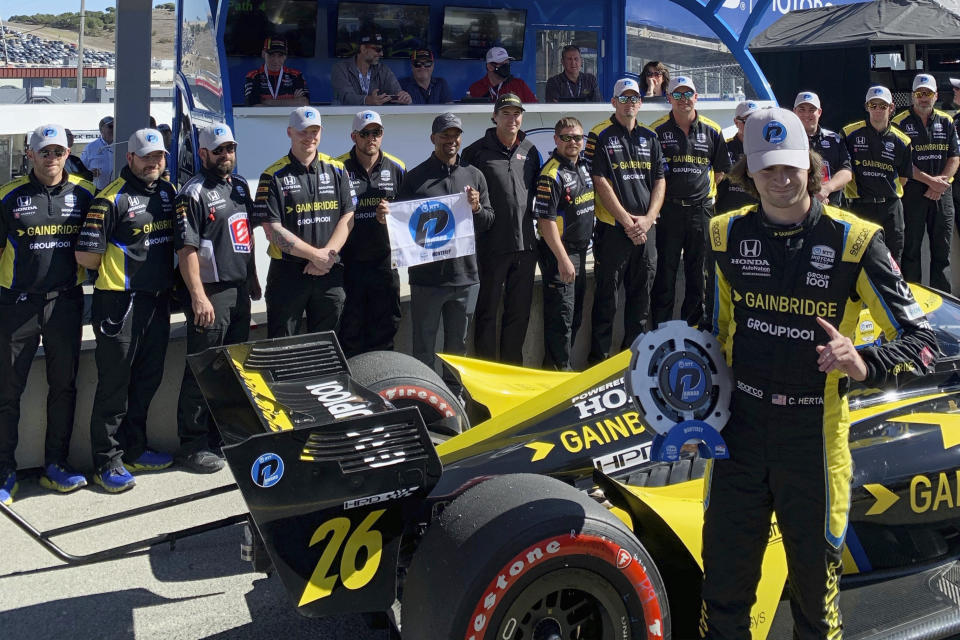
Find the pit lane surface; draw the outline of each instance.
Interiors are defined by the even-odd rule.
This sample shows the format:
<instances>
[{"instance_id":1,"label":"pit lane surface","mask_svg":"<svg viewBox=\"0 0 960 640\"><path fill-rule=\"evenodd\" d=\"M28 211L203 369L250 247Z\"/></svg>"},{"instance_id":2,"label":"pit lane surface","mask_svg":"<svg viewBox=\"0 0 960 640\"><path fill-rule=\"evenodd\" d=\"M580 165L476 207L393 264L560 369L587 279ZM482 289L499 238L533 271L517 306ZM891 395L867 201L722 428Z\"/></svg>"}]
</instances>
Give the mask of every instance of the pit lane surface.
<instances>
[{"instance_id":1,"label":"pit lane surface","mask_svg":"<svg viewBox=\"0 0 960 640\"><path fill-rule=\"evenodd\" d=\"M320 638L342 640L387 640L388 632L371 630L358 615L309 620L296 613L277 577L252 572L249 564L239 559L240 528L233 526L178 541L173 551L167 544L126 558L88 566L68 567L43 548L0 514L0 638L127 640L216 638L223 639ZM137 487L121 495L108 495L95 485L68 495L57 495L39 487L36 476L22 480L13 507L41 531L233 482L228 470L206 477L175 470L137 474ZM165 511L132 518L84 532L69 533L54 540L70 554L88 553L244 512L239 493L229 493Z\"/></svg>"}]
</instances>

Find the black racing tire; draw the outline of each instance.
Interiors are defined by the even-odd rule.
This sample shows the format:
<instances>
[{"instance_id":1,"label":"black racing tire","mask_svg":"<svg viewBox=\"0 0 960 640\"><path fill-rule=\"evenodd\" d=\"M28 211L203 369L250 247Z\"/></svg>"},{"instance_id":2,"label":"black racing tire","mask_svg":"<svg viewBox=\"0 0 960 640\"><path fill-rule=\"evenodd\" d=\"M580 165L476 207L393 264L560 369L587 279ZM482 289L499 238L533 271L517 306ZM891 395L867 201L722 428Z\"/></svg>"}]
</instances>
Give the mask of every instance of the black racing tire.
<instances>
[{"instance_id":1,"label":"black racing tire","mask_svg":"<svg viewBox=\"0 0 960 640\"><path fill-rule=\"evenodd\" d=\"M403 587L401 617L404 640L439 638L446 640L541 640L549 638L578 638L582 640L663 640L670 637L670 617L665 587L653 560L631 531L615 516L581 492L551 477L528 474L498 476L471 488L455 499L429 527L411 561Z\"/></svg>"},{"instance_id":2,"label":"black racing tire","mask_svg":"<svg viewBox=\"0 0 960 640\"><path fill-rule=\"evenodd\" d=\"M398 408L413 406L418 407L430 431L447 437L459 434L470 426L466 411L438 374L431 368L415 358L406 354L390 351L375 351L357 355L347 360L351 375L357 382L380 395Z\"/></svg>"}]
</instances>

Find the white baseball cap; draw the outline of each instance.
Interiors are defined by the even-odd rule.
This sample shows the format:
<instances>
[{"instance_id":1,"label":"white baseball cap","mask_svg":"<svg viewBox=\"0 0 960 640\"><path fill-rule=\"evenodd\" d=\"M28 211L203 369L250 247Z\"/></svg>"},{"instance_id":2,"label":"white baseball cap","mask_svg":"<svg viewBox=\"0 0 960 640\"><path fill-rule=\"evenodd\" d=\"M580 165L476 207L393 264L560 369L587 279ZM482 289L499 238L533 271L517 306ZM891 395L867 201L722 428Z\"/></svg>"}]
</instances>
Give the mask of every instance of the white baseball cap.
<instances>
[{"instance_id":1,"label":"white baseball cap","mask_svg":"<svg viewBox=\"0 0 960 640\"><path fill-rule=\"evenodd\" d=\"M318 110L309 106L301 106L290 113L289 120L289 126L298 131L302 131L311 126L321 126L321 117Z\"/></svg>"},{"instance_id":2,"label":"white baseball cap","mask_svg":"<svg viewBox=\"0 0 960 640\"><path fill-rule=\"evenodd\" d=\"M738 118L744 119L751 114L754 113L760 109L759 104L751 100L752 101L745 101L738 104L735 111L735 117Z\"/></svg>"},{"instance_id":3,"label":"white baseball cap","mask_svg":"<svg viewBox=\"0 0 960 640\"><path fill-rule=\"evenodd\" d=\"M128 152L133 153L140 157L145 156L153 152L166 150L163 144L162 135L157 129L146 128L135 131L130 137L128 141Z\"/></svg>"},{"instance_id":4,"label":"white baseball cap","mask_svg":"<svg viewBox=\"0 0 960 640\"><path fill-rule=\"evenodd\" d=\"M620 96L627 91L631 90L635 92L639 95L641 94L639 85L636 80L629 78L620 78L615 84L613 94L615 98Z\"/></svg>"},{"instance_id":5,"label":"white baseball cap","mask_svg":"<svg viewBox=\"0 0 960 640\"><path fill-rule=\"evenodd\" d=\"M935 78L929 74L917 74L913 80L912 91L915 91L919 88L925 88L937 94L937 84Z\"/></svg>"},{"instance_id":6,"label":"white baseball cap","mask_svg":"<svg viewBox=\"0 0 960 640\"><path fill-rule=\"evenodd\" d=\"M960 89L960 79L954 78L949 78L950 83L954 89Z\"/></svg>"},{"instance_id":7,"label":"white baseball cap","mask_svg":"<svg viewBox=\"0 0 960 640\"><path fill-rule=\"evenodd\" d=\"M668 83L667 91L668 93L672 92L679 87L687 87L696 92L696 87L691 77L680 75L670 79L672 80Z\"/></svg>"},{"instance_id":8,"label":"white baseball cap","mask_svg":"<svg viewBox=\"0 0 960 640\"><path fill-rule=\"evenodd\" d=\"M781 108L772 108L759 111L750 116L745 123L743 145L749 171L756 172L775 165L785 165L802 169L809 169L809 138L800 120L792 111Z\"/></svg>"},{"instance_id":9,"label":"white baseball cap","mask_svg":"<svg viewBox=\"0 0 960 640\"><path fill-rule=\"evenodd\" d=\"M38 127L31 133L29 143L31 151L37 152L47 146L54 145L58 145L66 149L70 147L65 129L61 126L56 124L46 124Z\"/></svg>"},{"instance_id":10,"label":"white baseball cap","mask_svg":"<svg viewBox=\"0 0 960 640\"><path fill-rule=\"evenodd\" d=\"M229 127L221 122L201 129L199 136L199 147L213 151L225 143L237 143Z\"/></svg>"},{"instance_id":11,"label":"white baseball cap","mask_svg":"<svg viewBox=\"0 0 960 640\"><path fill-rule=\"evenodd\" d=\"M809 104L814 106L815 108L820 109L821 105L820 100L817 94L809 91L804 91L797 94L794 104L794 108L802 104Z\"/></svg>"},{"instance_id":12,"label":"white baseball cap","mask_svg":"<svg viewBox=\"0 0 960 640\"><path fill-rule=\"evenodd\" d=\"M892 95L889 89L880 85L876 85L870 87L867 91L865 99L865 102L869 102L872 100L880 100L892 105L893 101Z\"/></svg>"},{"instance_id":13,"label":"white baseball cap","mask_svg":"<svg viewBox=\"0 0 960 640\"><path fill-rule=\"evenodd\" d=\"M501 47L492 47L487 51L485 61L488 63L494 63L499 64L511 60L515 60L515 58L509 56L509 55L505 48Z\"/></svg>"},{"instance_id":14,"label":"white baseball cap","mask_svg":"<svg viewBox=\"0 0 960 640\"><path fill-rule=\"evenodd\" d=\"M352 131L362 131L367 125L376 124L383 126L381 116L376 111L370 110L363 110L356 114L353 120Z\"/></svg>"}]
</instances>

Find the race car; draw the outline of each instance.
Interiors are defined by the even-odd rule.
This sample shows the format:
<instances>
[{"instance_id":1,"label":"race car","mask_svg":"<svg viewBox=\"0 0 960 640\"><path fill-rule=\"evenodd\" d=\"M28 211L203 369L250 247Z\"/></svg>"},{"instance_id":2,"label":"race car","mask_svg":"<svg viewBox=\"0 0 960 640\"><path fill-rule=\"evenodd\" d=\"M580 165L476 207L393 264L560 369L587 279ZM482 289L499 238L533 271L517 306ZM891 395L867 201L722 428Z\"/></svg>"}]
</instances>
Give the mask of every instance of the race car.
<instances>
[{"instance_id":1,"label":"race car","mask_svg":"<svg viewBox=\"0 0 960 640\"><path fill-rule=\"evenodd\" d=\"M708 463L693 446L669 463L650 460L654 418L640 411L624 382L633 356L628 350L583 372L549 372L452 356L442 358L464 389L465 405L433 370L404 354L377 351L346 360L332 332L231 345L192 356L190 361L224 440L224 454L250 513L246 548L256 568L277 573L298 612L310 617L358 612L385 612L404 639L588 640L698 638L703 479ZM853 491L840 588L846 638L946 638L960 631L960 571L955 564L960 548L960 416L957 405L960 382L960 300L914 285L914 294L935 328L941 351L934 372L893 393L856 387L850 394ZM781 537L773 519L750 629L754 639L790 637L792 622L783 598L787 575ZM864 310L854 342L865 345L883 339ZM38 540L67 561L97 561L111 555L78 560Z\"/></svg>"}]
</instances>

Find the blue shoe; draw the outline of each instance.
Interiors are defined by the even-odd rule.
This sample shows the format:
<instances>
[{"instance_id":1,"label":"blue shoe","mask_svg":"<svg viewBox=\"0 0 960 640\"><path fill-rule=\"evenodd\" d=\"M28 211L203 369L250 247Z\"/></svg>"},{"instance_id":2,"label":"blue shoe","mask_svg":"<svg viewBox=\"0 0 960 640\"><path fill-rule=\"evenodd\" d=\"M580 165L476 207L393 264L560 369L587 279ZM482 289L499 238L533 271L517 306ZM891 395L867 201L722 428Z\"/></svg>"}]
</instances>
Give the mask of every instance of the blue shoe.
<instances>
[{"instance_id":1,"label":"blue shoe","mask_svg":"<svg viewBox=\"0 0 960 640\"><path fill-rule=\"evenodd\" d=\"M136 483L134 477L122 466L116 466L118 467L105 469L96 473L93 477L95 483L99 485L106 491L110 493L120 493L133 487Z\"/></svg>"},{"instance_id":2,"label":"blue shoe","mask_svg":"<svg viewBox=\"0 0 960 640\"><path fill-rule=\"evenodd\" d=\"M165 469L173 464L173 456L169 454L146 449L135 461L123 463L127 470L132 472L139 471L153 471Z\"/></svg>"},{"instance_id":3,"label":"blue shoe","mask_svg":"<svg viewBox=\"0 0 960 640\"><path fill-rule=\"evenodd\" d=\"M0 504L9 505L13 503L13 497L18 489L18 485L15 471L0 472Z\"/></svg>"},{"instance_id":4,"label":"blue shoe","mask_svg":"<svg viewBox=\"0 0 960 640\"><path fill-rule=\"evenodd\" d=\"M70 492L87 485L87 481L84 475L62 464L50 464L45 468L45 472L39 482L42 487L64 493Z\"/></svg>"}]
</instances>

